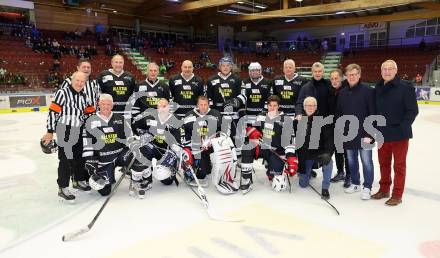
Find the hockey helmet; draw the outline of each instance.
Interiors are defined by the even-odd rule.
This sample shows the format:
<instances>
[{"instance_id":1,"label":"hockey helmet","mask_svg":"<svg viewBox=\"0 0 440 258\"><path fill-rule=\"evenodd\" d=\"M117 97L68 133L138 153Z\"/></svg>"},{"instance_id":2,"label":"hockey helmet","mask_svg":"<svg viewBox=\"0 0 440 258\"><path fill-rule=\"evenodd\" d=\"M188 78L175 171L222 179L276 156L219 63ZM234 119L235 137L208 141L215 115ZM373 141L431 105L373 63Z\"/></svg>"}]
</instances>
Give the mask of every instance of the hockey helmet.
<instances>
[{"instance_id":1,"label":"hockey helmet","mask_svg":"<svg viewBox=\"0 0 440 258\"><path fill-rule=\"evenodd\" d=\"M222 64L227 64L232 65L233 63L231 58L227 56L226 57L222 57L219 61L219 66Z\"/></svg>"},{"instance_id":2,"label":"hockey helmet","mask_svg":"<svg viewBox=\"0 0 440 258\"><path fill-rule=\"evenodd\" d=\"M108 178L105 176L97 174L94 174L90 176L89 180L89 184L92 189L98 191L104 188L109 182Z\"/></svg>"},{"instance_id":3,"label":"hockey helmet","mask_svg":"<svg viewBox=\"0 0 440 258\"><path fill-rule=\"evenodd\" d=\"M261 71L262 70L262 66L257 62L253 62L248 66L248 70L250 71L255 70L257 70Z\"/></svg>"},{"instance_id":4,"label":"hockey helmet","mask_svg":"<svg viewBox=\"0 0 440 258\"><path fill-rule=\"evenodd\" d=\"M159 160L157 165L153 167L153 172L152 170L153 177L157 180L164 180L171 177L171 170L175 168L177 165L177 160L178 158L175 152L170 150L167 150L164 154L162 158Z\"/></svg>"},{"instance_id":5,"label":"hockey helmet","mask_svg":"<svg viewBox=\"0 0 440 258\"><path fill-rule=\"evenodd\" d=\"M285 174L283 173L279 175L275 175L272 181L272 189L277 192L285 191L287 188L287 179Z\"/></svg>"},{"instance_id":6,"label":"hockey helmet","mask_svg":"<svg viewBox=\"0 0 440 258\"><path fill-rule=\"evenodd\" d=\"M171 177L171 172L170 168L162 165L157 165L153 170L153 177L157 180L162 181L160 180L164 180Z\"/></svg>"},{"instance_id":7,"label":"hockey helmet","mask_svg":"<svg viewBox=\"0 0 440 258\"><path fill-rule=\"evenodd\" d=\"M58 146L55 139L54 139L49 142L49 143L45 145L43 141L44 140L40 140L40 145L43 152L47 154L51 154L57 152L58 148Z\"/></svg>"}]
</instances>

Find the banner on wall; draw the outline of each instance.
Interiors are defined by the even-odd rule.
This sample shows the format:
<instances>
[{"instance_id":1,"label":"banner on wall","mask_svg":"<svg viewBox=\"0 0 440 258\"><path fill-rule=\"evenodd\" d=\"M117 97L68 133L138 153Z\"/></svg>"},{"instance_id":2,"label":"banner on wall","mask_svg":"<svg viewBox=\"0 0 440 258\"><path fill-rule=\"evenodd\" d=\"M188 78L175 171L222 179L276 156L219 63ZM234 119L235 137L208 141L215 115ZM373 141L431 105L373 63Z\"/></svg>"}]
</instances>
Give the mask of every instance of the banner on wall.
<instances>
[{"instance_id":1,"label":"banner on wall","mask_svg":"<svg viewBox=\"0 0 440 258\"><path fill-rule=\"evenodd\" d=\"M416 99L419 100L426 100L426 101L430 100L430 92L431 88L429 87L416 87L415 89L416 95Z\"/></svg>"},{"instance_id":2,"label":"banner on wall","mask_svg":"<svg viewBox=\"0 0 440 258\"><path fill-rule=\"evenodd\" d=\"M10 108L34 107L37 107L46 106L46 96L44 95L37 96L33 95L28 95L30 96L10 96L9 99Z\"/></svg>"},{"instance_id":3,"label":"banner on wall","mask_svg":"<svg viewBox=\"0 0 440 258\"><path fill-rule=\"evenodd\" d=\"M368 23L362 24L360 26L360 30L363 31L380 30L385 30L386 28L386 23L384 22L372 22Z\"/></svg>"},{"instance_id":4,"label":"banner on wall","mask_svg":"<svg viewBox=\"0 0 440 258\"><path fill-rule=\"evenodd\" d=\"M9 96L0 96L0 109L9 109L10 105L9 107Z\"/></svg>"},{"instance_id":5,"label":"banner on wall","mask_svg":"<svg viewBox=\"0 0 440 258\"><path fill-rule=\"evenodd\" d=\"M432 87L430 91L430 100L433 101L440 101L440 87Z\"/></svg>"}]
</instances>

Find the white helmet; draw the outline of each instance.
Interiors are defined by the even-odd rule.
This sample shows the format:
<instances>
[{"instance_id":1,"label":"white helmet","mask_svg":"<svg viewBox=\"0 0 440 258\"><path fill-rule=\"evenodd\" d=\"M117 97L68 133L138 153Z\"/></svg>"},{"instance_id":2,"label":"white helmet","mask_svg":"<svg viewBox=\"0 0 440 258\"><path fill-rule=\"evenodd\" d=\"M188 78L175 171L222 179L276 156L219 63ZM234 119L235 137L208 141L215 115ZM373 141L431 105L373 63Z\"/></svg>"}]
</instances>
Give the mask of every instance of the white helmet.
<instances>
[{"instance_id":1,"label":"white helmet","mask_svg":"<svg viewBox=\"0 0 440 258\"><path fill-rule=\"evenodd\" d=\"M90 176L89 180L89 184L92 189L98 191L104 188L105 186L106 185L110 183L107 177L98 174L94 174Z\"/></svg>"},{"instance_id":2,"label":"white helmet","mask_svg":"<svg viewBox=\"0 0 440 258\"><path fill-rule=\"evenodd\" d=\"M262 70L262 66L257 62L252 62L248 67L248 69L249 71L254 70L260 70L260 71Z\"/></svg>"},{"instance_id":3,"label":"white helmet","mask_svg":"<svg viewBox=\"0 0 440 258\"><path fill-rule=\"evenodd\" d=\"M162 165L156 165L158 166L154 167L152 174L155 179L160 181L165 179L170 178L171 174L171 171L169 167Z\"/></svg>"},{"instance_id":4,"label":"white helmet","mask_svg":"<svg viewBox=\"0 0 440 258\"><path fill-rule=\"evenodd\" d=\"M272 181L272 189L277 192L279 192L287 190L287 179L285 174L283 173L279 175L275 175Z\"/></svg>"}]
</instances>

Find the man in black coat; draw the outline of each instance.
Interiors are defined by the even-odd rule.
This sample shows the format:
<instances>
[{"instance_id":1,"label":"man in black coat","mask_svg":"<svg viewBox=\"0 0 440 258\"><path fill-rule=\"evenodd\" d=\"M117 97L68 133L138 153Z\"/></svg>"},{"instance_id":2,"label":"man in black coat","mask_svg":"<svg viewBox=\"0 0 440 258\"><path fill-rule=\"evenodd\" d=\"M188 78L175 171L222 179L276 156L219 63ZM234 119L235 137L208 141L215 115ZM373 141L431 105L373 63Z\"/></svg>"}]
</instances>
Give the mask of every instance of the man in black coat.
<instances>
[{"instance_id":1,"label":"man in black coat","mask_svg":"<svg viewBox=\"0 0 440 258\"><path fill-rule=\"evenodd\" d=\"M336 163L337 173L329 182L335 183L340 181L344 181L344 188L348 188L351 184L349 168L347 156L345 151L342 153L338 153L336 150L335 155L335 159ZM347 80L343 80L343 72L339 69L335 69L330 72L330 80L332 85L334 89L335 99L336 104L338 97L342 89L348 87ZM345 166L345 173L344 170L344 164Z\"/></svg>"},{"instance_id":2,"label":"man in black coat","mask_svg":"<svg viewBox=\"0 0 440 258\"><path fill-rule=\"evenodd\" d=\"M366 132L364 128L364 122L367 117L375 114L374 90L360 81L361 73L361 67L356 64L351 64L346 67L346 73L347 81L349 86L341 90L338 98L336 110L336 116L338 117L349 115L357 119L358 125L358 129L353 139L343 143L344 150L346 150L352 184L351 186L345 189L345 193L354 193L362 190L361 200L367 200L371 198L371 189L374 178L374 168L372 158L372 148L364 145L373 143L373 137ZM362 164L364 181L363 184L363 189L360 188L360 181L358 156L360 156ZM348 129L346 125L344 131L344 135L348 135Z\"/></svg>"},{"instance_id":3,"label":"man in black coat","mask_svg":"<svg viewBox=\"0 0 440 258\"><path fill-rule=\"evenodd\" d=\"M319 111L317 111L317 100L313 97L308 97L304 99L304 105L305 115L299 120L295 120L294 127L296 134L297 153L299 158L299 163L304 165L304 169L299 174L299 183L300 187L304 188L308 186L312 170L314 163L318 163L322 165L323 178L322 183L322 199L330 199L329 189L333 165L331 158L333 154L334 146L333 141L334 137L333 130L333 124L326 124L319 128L319 134L315 135L316 129L311 127L315 126L319 126L319 120L315 122L319 117Z\"/></svg>"},{"instance_id":4,"label":"man in black coat","mask_svg":"<svg viewBox=\"0 0 440 258\"><path fill-rule=\"evenodd\" d=\"M324 65L319 62L315 62L312 66L312 74L313 78L300 89L299 95L296 104L296 109L295 111L297 120L304 113L303 104L305 98L310 97L314 97L317 101L317 109L320 115L323 116L334 115L335 103L334 99L335 97L334 90L329 80L324 79Z\"/></svg>"},{"instance_id":5,"label":"man in black coat","mask_svg":"<svg viewBox=\"0 0 440 258\"><path fill-rule=\"evenodd\" d=\"M378 115L384 116L386 120L386 126L378 128L384 137L384 142L378 152L381 176L379 191L372 196L373 199L377 199L388 198L391 185L391 168L392 160L394 157L394 184L391 198L386 201L387 205L394 206L401 203L404 189L406 172L406 159L409 143L409 139L413 137L411 126L415 119L418 113L418 109L414 87L409 83L401 80L396 76L397 72L397 63L392 60L388 60L382 63L381 70L382 80L379 81L375 89L376 102L375 102Z\"/></svg>"},{"instance_id":6,"label":"man in black coat","mask_svg":"<svg viewBox=\"0 0 440 258\"><path fill-rule=\"evenodd\" d=\"M335 96L334 89L331 84L329 80L324 79L324 65L319 62L315 62L312 66L311 70L313 78L307 83L301 87L297 100L296 104L295 113L295 119L300 120L303 113L304 115L303 101L308 97L314 97L317 101L317 110L320 116L334 115L335 105ZM303 171L304 165L301 158L300 160L299 167L298 171ZM316 172L312 170L312 176L316 178Z\"/></svg>"}]
</instances>

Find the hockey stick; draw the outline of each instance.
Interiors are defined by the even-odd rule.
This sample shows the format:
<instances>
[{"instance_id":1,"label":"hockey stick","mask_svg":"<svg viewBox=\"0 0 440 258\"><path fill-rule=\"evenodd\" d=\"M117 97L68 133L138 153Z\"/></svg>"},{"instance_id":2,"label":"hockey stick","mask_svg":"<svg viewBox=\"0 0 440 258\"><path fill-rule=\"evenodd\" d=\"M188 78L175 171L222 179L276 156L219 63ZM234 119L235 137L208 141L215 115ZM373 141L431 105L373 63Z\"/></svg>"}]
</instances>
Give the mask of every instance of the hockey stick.
<instances>
[{"instance_id":1,"label":"hockey stick","mask_svg":"<svg viewBox=\"0 0 440 258\"><path fill-rule=\"evenodd\" d=\"M312 188L314 192L318 194L321 198L323 200L333 208L337 214L338 215L340 215L340 213L337 208L333 205L325 198L323 198L323 196L309 183L308 185Z\"/></svg>"},{"instance_id":2,"label":"hockey stick","mask_svg":"<svg viewBox=\"0 0 440 258\"><path fill-rule=\"evenodd\" d=\"M265 144L260 140L260 144L262 145L264 144L264 146L269 147L269 150L276 156L284 163L284 167L286 167L287 166L286 159L284 158L275 151L272 146L270 146L266 144ZM291 193L292 187L291 188L290 176L288 175L286 175L289 187L289 193ZM284 170L283 173L285 173L284 171L286 170Z\"/></svg>"},{"instance_id":3,"label":"hockey stick","mask_svg":"<svg viewBox=\"0 0 440 258\"><path fill-rule=\"evenodd\" d=\"M310 183L308 184L313 190L313 191L317 193L321 198L323 200L327 203L336 211L337 215L340 215L340 213L336 207L330 203L327 199L323 198L323 197ZM286 164L286 160L277 153L271 148L270 151L273 153L281 160ZM287 176L288 180L289 187L291 187L289 177L288 178Z\"/></svg>"},{"instance_id":4,"label":"hockey stick","mask_svg":"<svg viewBox=\"0 0 440 258\"><path fill-rule=\"evenodd\" d=\"M118 180L113 189L99 210L90 223L86 226L78 230L66 234L62 236L62 241L66 242L72 240L77 237L86 233L91 230L97 220L109 201L114 194L118 188L118 187L122 181L124 179L127 172L131 167L136 159L133 155L133 157L126 169L123 170L123 173Z\"/></svg>"},{"instance_id":5,"label":"hockey stick","mask_svg":"<svg viewBox=\"0 0 440 258\"><path fill-rule=\"evenodd\" d=\"M208 216L212 219L217 221L228 222L240 222L244 221L243 219L235 218L229 218L217 215L211 210L211 206L209 204L207 196L205 192L201 186L195 174L193 169L188 165L183 163L182 161L182 157L180 157L179 165L179 169L183 169L182 165L187 166L186 168L190 171L191 175L194 179L197 185L197 191L186 181L180 173L176 173L186 184L192 191L201 201L203 205L206 209Z\"/></svg>"}]
</instances>

